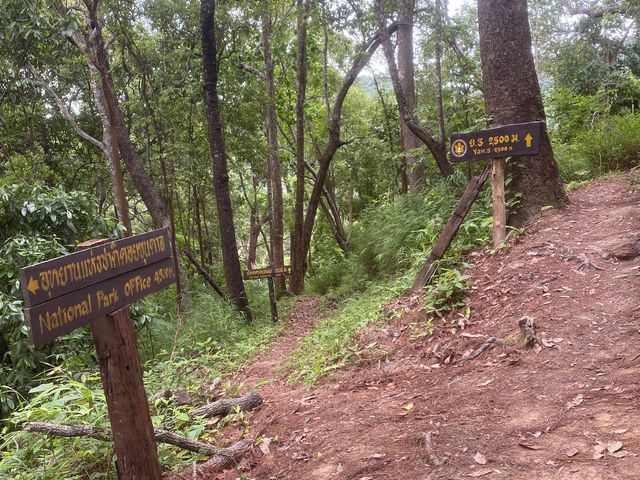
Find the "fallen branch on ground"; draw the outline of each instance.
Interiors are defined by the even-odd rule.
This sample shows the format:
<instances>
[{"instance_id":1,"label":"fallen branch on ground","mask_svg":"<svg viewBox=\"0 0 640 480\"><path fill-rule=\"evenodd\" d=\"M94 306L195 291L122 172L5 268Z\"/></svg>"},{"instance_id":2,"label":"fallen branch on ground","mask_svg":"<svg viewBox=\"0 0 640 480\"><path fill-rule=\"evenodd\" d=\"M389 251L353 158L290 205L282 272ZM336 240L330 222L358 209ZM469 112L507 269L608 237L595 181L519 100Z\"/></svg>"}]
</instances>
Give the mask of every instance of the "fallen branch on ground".
<instances>
[{"instance_id":1,"label":"fallen branch on ground","mask_svg":"<svg viewBox=\"0 0 640 480\"><path fill-rule=\"evenodd\" d=\"M473 351L473 352L457 361L459 363L466 361L472 360L478 357L487 350L492 349L497 346L500 342L498 338L494 337L491 337L482 344Z\"/></svg>"},{"instance_id":2,"label":"fallen branch on ground","mask_svg":"<svg viewBox=\"0 0 640 480\"><path fill-rule=\"evenodd\" d=\"M210 459L197 467L197 470L205 470L208 472L223 470L232 466L235 466L243 455L251 448L253 442L249 440L240 440L232 446L218 450Z\"/></svg>"},{"instance_id":3,"label":"fallen branch on ground","mask_svg":"<svg viewBox=\"0 0 640 480\"><path fill-rule=\"evenodd\" d=\"M60 437L87 437L102 441L111 441L111 434L103 429L86 425L64 425L41 422L25 423L23 430L29 432L43 433L48 435Z\"/></svg>"},{"instance_id":4,"label":"fallen branch on ground","mask_svg":"<svg viewBox=\"0 0 640 480\"><path fill-rule=\"evenodd\" d=\"M64 425L41 422L31 422L24 425L23 431L41 433L48 435L62 437L87 437L102 441L111 441L111 433L103 429L94 427L87 425ZM224 450L209 444L191 440L178 434L161 429L157 429L154 431L156 442L168 444L193 452L209 455L215 455Z\"/></svg>"},{"instance_id":5,"label":"fallen branch on ground","mask_svg":"<svg viewBox=\"0 0 640 480\"><path fill-rule=\"evenodd\" d=\"M231 399L224 399L213 402L197 408L191 411L191 415L208 417L225 416L235 412L237 408L241 411L250 411L262 405L263 401L261 396L258 392L254 392L249 395L242 397Z\"/></svg>"}]
</instances>

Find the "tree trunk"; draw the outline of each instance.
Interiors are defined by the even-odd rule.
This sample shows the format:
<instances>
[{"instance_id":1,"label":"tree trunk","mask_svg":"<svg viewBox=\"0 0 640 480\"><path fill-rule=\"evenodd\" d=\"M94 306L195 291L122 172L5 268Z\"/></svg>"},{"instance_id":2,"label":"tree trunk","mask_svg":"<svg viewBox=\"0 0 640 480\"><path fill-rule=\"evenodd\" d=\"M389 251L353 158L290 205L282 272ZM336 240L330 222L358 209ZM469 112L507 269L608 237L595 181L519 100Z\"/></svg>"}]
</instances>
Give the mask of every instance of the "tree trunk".
<instances>
[{"instance_id":1,"label":"tree trunk","mask_svg":"<svg viewBox=\"0 0 640 480\"><path fill-rule=\"evenodd\" d=\"M341 113L344 101L349 90L364 67L368 62L373 54L382 43L383 33L388 37L396 31L397 24L384 28L384 32L380 31L361 45L353 64L344 79L341 88L336 97L331 115L331 119L329 123L329 139L320 159L317 179L313 187L307 208L307 212L304 222L303 238L305 257L309 254L312 234L320 200L331 162L337 150L345 144L341 139Z\"/></svg>"},{"instance_id":2,"label":"tree trunk","mask_svg":"<svg viewBox=\"0 0 640 480\"><path fill-rule=\"evenodd\" d=\"M413 47L413 32L415 0L397 0L398 21L397 40L397 57L399 81L405 96L408 113L413 117L416 103L415 94ZM408 185L413 189L424 185L426 176L424 167L416 156L407 152L420 147L422 144L401 117L400 121L401 135L401 148L404 153L403 161L407 175Z\"/></svg>"},{"instance_id":3,"label":"tree trunk","mask_svg":"<svg viewBox=\"0 0 640 480\"><path fill-rule=\"evenodd\" d=\"M270 201L271 234L270 238L271 248L271 265L276 266L284 266L284 259L283 236L284 232L283 221L283 205L281 171L277 131L276 114L276 98L273 61L270 44L271 40L271 25L270 2L264 0L262 16L262 45L264 56L267 93L266 125L268 144L268 193ZM278 294L283 294L286 290L285 277L280 277L275 280Z\"/></svg>"},{"instance_id":4,"label":"tree trunk","mask_svg":"<svg viewBox=\"0 0 640 480\"><path fill-rule=\"evenodd\" d=\"M435 0L435 75L436 99L438 114L438 122L439 140L442 150L442 155L446 157L446 142L445 119L443 96L442 65L443 24L443 17L442 0Z\"/></svg>"},{"instance_id":5,"label":"tree trunk","mask_svg":"<svg viewBox=\"0 0 640 480\"><path fill-rule=\"evenodd\" d=\"M215 0L201 0L200 14L204 88L205 104L208 127L208 140L211 151L213 164L214 188L217 209L225 277L230 298L248 321L251 321L251 313L242 277L235 233L229 187L229 180L222 125L220 115L217 89L218 65L217 50L214 33L215 13Z\"/></svg>"},{"instance_id":6,"label":"tree trunk","mask_svg":"<svg viewBox=\"0 0 640 480\"><path fill-rule=\"evenodd\" d=\"M400 81L398 71L390 38L391 33L386 25L386 20L383 7L383 0L375 0L375 14L378 26L378 31L389 71L401 118L410 129L421 141L427 147L434 158L439 169L444 176L450 176L454 170L444 154L444 150L440 142L435 139L427 129L423 128L413 115L410 112L407 106L407 100Z\"/></svg>"},{"instance_id":7,"label":"tree trunk","mask_svg":"<svg viewBox=\"0 0 640 480\"><path fill-rule=\"evenodd\" d=\"M493 126L534 121L545 121L546 118L531 49L531 39L526 0L514 0L507 2L500 0L478 0L478 13L481 61L486 112ZM509 188L522 194L517 212L508 219L511 224L522 225L539 214L542 206L563 204L567 199L558 171L549 139L545 129L543 129L539 155L519 158L517 162L509 162L508 171L514 178Z\"/></svg>"},{"instance_id":8,"label":"tree trunk","mask_svg":"<svg viewBox=\"0 0 640 480\"><path fill-rule=\"evenodd\" d=\"M292 238L292 273L290 279L290 289L293 294L300 294L304 289L305 259L306 253L304 235L304 211L305 179L304 175L305 169L305 130L304 107L306 94L307 74L307 53L306 49L307 39L307 18L309 6L309 2L304 0L296 0L297 12L297 37L296 41L297 49L296 57L297 73L296 129L296 190L294 214L294 230Z\"/></svg>"}]
</instances>

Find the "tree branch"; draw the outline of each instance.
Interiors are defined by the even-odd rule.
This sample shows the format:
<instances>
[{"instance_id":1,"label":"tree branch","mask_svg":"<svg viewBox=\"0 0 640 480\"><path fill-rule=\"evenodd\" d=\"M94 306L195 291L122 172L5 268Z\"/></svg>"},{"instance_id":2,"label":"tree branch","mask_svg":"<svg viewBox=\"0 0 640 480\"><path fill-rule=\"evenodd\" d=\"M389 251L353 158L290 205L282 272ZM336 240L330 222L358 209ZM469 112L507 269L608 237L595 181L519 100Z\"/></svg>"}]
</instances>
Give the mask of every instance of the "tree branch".
<instances>
[{"instance_id":1,"label":"tree branch","mask_svg":"<svg viewBox=\"0 0 640 480\"><path fill-rule=\"evenodd\" d=\"M409 110L405 95L402 89L393 50L390 39L390 34L386 25L386 20L383 9L382 0L375 0L375 13L378 25L378 30L393 86L396 98L402 119L409 128L427 147L433 156L442 174L448 176L453 173L453 169L442 152L442 146L427 130L422 127Z\"/></svg>"},{"instance_id":2,"label":"tree branch","mask_svg":"<svg viewBox=\"0 0 640 480\"><path fill-rule=\"evenodd\" d=\"M29 64L28 69L35 80L55 102L61 114L68 124L76 133L80 137L102 151L108 156L108 152L104 143L96 139L84 131L80 127L76 122L73 116L68 108L62 100L48 84L42 76Z\"/></svg>"},{"instance_id":3,"label":"tree branch","mask_svg":"<svg viewBox=\"0 0 640 480\"><path fill-rule=\"evenodd\" d=\"M250 411L262 405L263 401L261 396L258 392L254 392L247 396L231 399L222 399L197 408L192 411L190 415L199 416L211 417L220 416L225 416L234 412L237 408L241 411Z\"/></svg>"},{"instance_id":4,"label":"tree branch","mask_svg":"<svg viewBox=\"0 0 640 480\"><path fill-rule=\"evenodd\" d=\"M86 425L64 425L41 422L26 423L23 429L24 431L36 433L40 433L52 436L71 438L72 437L83 437L92 438L101 441L111 441L111 433L103 429ZM201 442L191 440L175 433L161 429L155 429L155 438L157 442L168 444L193 452L209 455L217 455L224 454L225 449L221 449L212 445Z\"/></svg>"}]
</instances>

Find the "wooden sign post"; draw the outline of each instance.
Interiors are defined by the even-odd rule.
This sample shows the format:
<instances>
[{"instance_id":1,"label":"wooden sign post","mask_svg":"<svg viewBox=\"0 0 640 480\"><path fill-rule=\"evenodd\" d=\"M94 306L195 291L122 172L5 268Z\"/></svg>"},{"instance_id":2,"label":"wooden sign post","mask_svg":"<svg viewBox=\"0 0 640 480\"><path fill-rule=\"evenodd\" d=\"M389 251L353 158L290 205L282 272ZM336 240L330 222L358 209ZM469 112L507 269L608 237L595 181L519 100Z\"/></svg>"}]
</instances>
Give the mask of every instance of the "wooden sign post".
<instances>
[{"instance_id":1,"label":"wooden sign post","mask_svg":"<svg viewBox=\"0 0 640 480\"><path fill-rule=\"evenodd\" d=\"M33 346L42 346L80 326L90 323L95 344L111 424L118 475L120 479L143 479L158 480L162 478L153 429L139 361L135 331L129 314L128 305L145 296L169 285L175 281L175 274L168 229L166 228L115 241L95 240L79 244L77 252L21 269L20 276L25 304L25 319Z\"/></svg>"},{"instance_id":2,"label":"wooden sign post","mask_svg":"<svg viewBox=\"0 0 640 480\"><path fill-rule=\"evenodd\" d=\"M528 122L530 123L512 124L470 133L455 134L451 136L451 161L456 162L487 159L492 159L492 196L493 218L492 236L494 249L499 247L506 238L505 172L506 168L505 157L533 155L539 153L542 122Z\"/></svg>"},{"instance_id":3,"label":"wooden sign post","mask_svg":"<svg viewBox=\"0 0 640 480\"><path fill-rule=\"evenodd\" d=\"M291 275L291 267L287 265L288 266L273 267L269 267L262 269L246 270L243 275L245 280L262 279L268 279L269 296L271 308L271 315L273 323L278 321L277 302L273 278Z\"/></svg>"}]
</instances>

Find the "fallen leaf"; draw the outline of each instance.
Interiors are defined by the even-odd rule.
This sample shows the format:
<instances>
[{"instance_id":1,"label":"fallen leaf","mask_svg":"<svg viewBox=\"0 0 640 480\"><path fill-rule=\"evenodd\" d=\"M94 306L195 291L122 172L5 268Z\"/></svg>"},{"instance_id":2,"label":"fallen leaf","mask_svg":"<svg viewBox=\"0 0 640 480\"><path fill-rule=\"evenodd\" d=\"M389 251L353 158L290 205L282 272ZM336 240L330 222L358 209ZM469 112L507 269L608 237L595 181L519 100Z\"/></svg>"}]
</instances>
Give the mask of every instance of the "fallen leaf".
<instances>
[{"instance_id":1,"label":"fallen leaf","mask_svg":"<svg viewBox=\"0 0 640 480\"><path fill-rule=\"evenodd\" d=\"M485 465L487 461L485 456L478 452L474 455L473 459L475 462L481 465Z\"/></svg>"},{"instance_id":2,"label":"fallen leaf","mask_svg":"<svg viewBox=\"0 0 640 480\"><path fill-rule=\"evenodd\" d=\"M578 454L579 452L579 450L574 447L571 447L565 451L565 455L569 457L572 457Z\"/></svg>"},{"instance_id":3,"label":"fallen leaf","mask_svg":"<svg viewBox=\"0 0 640 480\"><path fill-rule=\"evenodd\" d=\"M617 434L619 434L620 435L625 433L629 430L625 428L620 428L622 429L617 429L612 433Z\"/></svg>"},{"instance_id":4,"label":"fallen leaf","mask_svg":"<svg viewBox=\"0 0 640 480\"><path fill-rule=\"evenodd\" d=\"M610 454L610 455L616 458L623 458L631 453L625 450L622 450L611 453Z\"/></svg>"},{"instance_id":5,"label":"fallen leaf","mask_svg":"<svg viewBox=\"0 0 640 480\"><path fill-rule=\"evenodd\" d=\"M571 400L571 401L566 404L567 409L570 409L579 405L583 402L584 398L583 394L578 394L578 395Z\"/></svg>"},{"instance_id":6,"label":"fallen leaf","mask_svg":"<svg viewBox=\"0 0 640 480\"><path fill-rule=\"evenodd\" d=\"M612 454L617 451L621 449L623 445L622 442L618 441L610 441L607 446L607 449L610 454Z\"/></svg>"},{"instance_id":7,"label":"fallen leaf","mask_svg":"<svg viewBox=\"0 0 640 480\"><path fill-rule=\"evenodd\" d=\"M595 453L594 455L595 457L595 454L602 454L607 448L608 447L604 444L600 442L598 442L593 448Z\"/></svg>"},{"instance_id":8,"label":"fallen leaf","mask_svg":"<svg viewBox=\"0 0 640 480\"><path fill-rule=\"evenodd\" d=\"M487 468L483 469L481 469L468 474L465 476L476 478L484 476L493 472L493 469Z\"/></svg>"},{"instance_id":9,"label":"fallen leaf","mask_svg":"<svg viewBox=\"0 0 640 480\"><path fill-rule=\"evenodd\" d=\"M551 348L555 346L555 343L551 341L546 339L543 339L541 340L543 345L548 348Z\"/></svg>"},{"instance_id":10,"label":"fallen leaf","mask_svg":"<svg viewBox=\"0 0 640 480\"><path fill-rule=\"evenodd\" d=\"M543 447L537 445L524 442L521 442L517 444L519 445L530 450L541 450Z\"/></svg>"},{"instance_id":11,"label":"fallen leaf","mask_svg":"<svg viewBox=\"0 0 640 480\"><path fill-rule=\"evenodd\" d=\"M271 439L269 438L263 438L262 441L259 446L260 451L266 456L270 453L270 449Z\"/></svg>"},{"instance_id":12,"label":"fallen leaf","mask_svg":"<svg viewBox=\"0 0 640 480\"><path fill-rule=\"evenodd\" d=\"M414 404L411 402L409 403L403 407L405 410L410 411L414 408Z\"/></svg>"}]
</instances>

